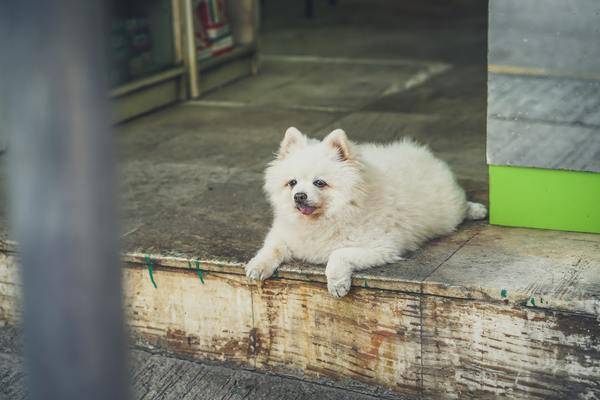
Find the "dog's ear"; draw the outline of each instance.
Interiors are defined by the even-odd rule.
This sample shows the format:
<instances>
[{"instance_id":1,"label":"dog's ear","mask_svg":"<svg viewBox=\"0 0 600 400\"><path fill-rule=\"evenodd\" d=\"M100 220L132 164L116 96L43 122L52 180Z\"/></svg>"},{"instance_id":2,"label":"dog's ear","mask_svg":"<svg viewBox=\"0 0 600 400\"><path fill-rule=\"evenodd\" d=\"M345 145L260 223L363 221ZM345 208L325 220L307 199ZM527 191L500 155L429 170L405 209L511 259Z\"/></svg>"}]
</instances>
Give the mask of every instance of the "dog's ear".
<instances>
[{"instance_id":1,"label":"dog's ear","mask_svg":"<svg viewBox=\"0 0 600 400\"><path fill-rule=\"evenodd\" d=\"M306 145L307 141L307 137L301 133L298 129L294 127L289 127L286 131L277 154L277 158L281 159L285 157L294 148L298 146L302 146Z\"/></svg>"},{"instance_id":2,"label":"dog's ear","mask_svg":"<svg viewBox=\"0 0 600 400\"><path fill-rule=\"evenodd\" d=\"M345 132L341 129L336 129L326 136L323 140L324 143L331 147L335 150L340 161L344 161L352 159L351 144Z\"/></svg>"}]
</instances>

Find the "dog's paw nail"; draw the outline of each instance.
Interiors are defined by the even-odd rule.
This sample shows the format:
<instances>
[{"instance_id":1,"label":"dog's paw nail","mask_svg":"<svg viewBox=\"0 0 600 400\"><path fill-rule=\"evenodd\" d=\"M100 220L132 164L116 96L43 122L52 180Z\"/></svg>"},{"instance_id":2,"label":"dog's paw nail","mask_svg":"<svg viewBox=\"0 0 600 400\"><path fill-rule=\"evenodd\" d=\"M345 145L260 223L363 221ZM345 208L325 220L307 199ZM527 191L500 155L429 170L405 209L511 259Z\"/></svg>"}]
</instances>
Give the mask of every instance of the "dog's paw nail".
<instances>
[{"instance_id":1,"label":"dog's paw nail","mask_svg":"<svg viewBox=\"0 0 600 400\"><path fill-rule=\"evenodd\" d=\"M268 265L251 261L246 267L246 275L249 279L257 281L261 281L267 279L273 274L274 270Z\"/></svg>"},{"instance_id":2,"label":"dog's paw nail","mask_svg":"<svg viewBox=\"0 0 600 400\"><path fill-rule=\"evenodd\" d=\"M328 280L328 289L331 295L337 298L343 297L350 291L351 283L351 278L343 278L335 281L331 280Z\"/></svg>"},{"instance_id":3,"label":"dog's paw nail","mask_svg":"<svg viewBox=\"0 0 600 400\"><path fill-rule=\"evenodd\" d=\"M255 276L254 271L248 270L246 272L246 277L250 280L254 280L255 278Z\"/></svg>"},{"instance_id":4,"label":"dog's paw nail","mask_svg":"<svg viewBox=\"0 0 600 400\"><path fill-rule=\"evenodd\" d=\"M262 280L260 275L255 271L252 271L251 273L247 275L249 279L254 280L252 281Z\"/></svg>"}]
</instances>

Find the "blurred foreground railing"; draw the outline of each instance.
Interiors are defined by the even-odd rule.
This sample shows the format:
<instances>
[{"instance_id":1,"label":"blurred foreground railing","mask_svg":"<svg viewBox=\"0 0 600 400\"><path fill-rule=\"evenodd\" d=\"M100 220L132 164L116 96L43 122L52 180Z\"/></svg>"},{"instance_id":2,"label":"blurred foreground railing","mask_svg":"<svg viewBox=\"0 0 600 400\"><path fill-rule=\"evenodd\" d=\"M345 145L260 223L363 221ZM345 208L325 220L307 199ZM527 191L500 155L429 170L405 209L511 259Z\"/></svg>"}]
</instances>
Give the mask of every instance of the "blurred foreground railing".
<instances>
[{"instance_id":1,"label":"blurred foreground railing","mask_svg":"<svg viewBox=\"0 0 600 400\"><path fill-rule=\"evenodd\" d=\"M113 181L114 161L105 86L105 54L102 34L105 12L102 1L60 0L3 0L0 4L0 95L4 121L0 121L3 130L10 134L8 148L12 231L20 246L24 303L25 348L30 397L34 399L122 399L126 397L125 345L121 304L121 291L115 219Z\"/></svg>"}]
</instances>

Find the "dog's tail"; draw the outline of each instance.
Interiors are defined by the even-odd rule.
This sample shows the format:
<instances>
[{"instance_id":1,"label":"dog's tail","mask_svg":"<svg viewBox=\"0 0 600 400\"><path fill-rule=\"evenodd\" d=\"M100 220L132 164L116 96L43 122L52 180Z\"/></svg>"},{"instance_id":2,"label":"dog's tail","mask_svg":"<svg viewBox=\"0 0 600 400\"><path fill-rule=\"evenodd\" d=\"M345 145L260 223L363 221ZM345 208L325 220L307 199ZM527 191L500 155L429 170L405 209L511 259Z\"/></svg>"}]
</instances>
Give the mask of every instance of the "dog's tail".
<instances>
[{"instance_id":1,"label":"dog's tail","mask_svg":"<svg viewBox=\"0 0 600 400\"><path fill-rule=\"evenodd\" d=\"M479 220L484 219L487 215L487 211L486 207L482 204L473 202L467 202L467 206L466 219L469 220Z\"/></svg>"}]
</instances>

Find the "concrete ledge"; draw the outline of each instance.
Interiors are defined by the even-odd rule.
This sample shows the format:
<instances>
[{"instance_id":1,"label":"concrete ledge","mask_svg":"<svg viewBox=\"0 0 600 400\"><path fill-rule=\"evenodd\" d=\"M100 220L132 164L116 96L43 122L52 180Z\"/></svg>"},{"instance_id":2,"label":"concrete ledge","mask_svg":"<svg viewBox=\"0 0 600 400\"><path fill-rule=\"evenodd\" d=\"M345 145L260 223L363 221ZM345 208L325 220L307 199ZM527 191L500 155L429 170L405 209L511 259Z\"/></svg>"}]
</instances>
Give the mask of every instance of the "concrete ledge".
<instances>
[{"instance_id":1,"label":"concrete ledge","mask_svg":"<svg viewBox=\"0 0 600 400\"><path fill-rule=\"evenodd\" d=\"M367 288L468 300L473 300L580 314L600 318L600 235L492 226L484 224L472 223L463 226L455 234L432 241L413 254L405 261L372 269L354 275L352 286L356 288ZM122 259L126 265L147 268L146 257L150 257L157 272L156 283L160 283L160 271L170 269L195 271L197 261L202 271L219 273L244 277L244 260L213 258L181 253L177 255L139 252L132 252L123 254ZM296 262L281 266L272 280L282 279L312 283L325 283L324 266ZM17 247L14 242L0 240L0 252L16 255Z\"/></svg>"},{"instance_id":2,"label":"concrete ledge","mask_svg":"<svg viewBox=\"0 0 600 400\"><path fill-rule=\"evenodd\" d=\"M405 261L361 272L354 276L352 286L358 288L368 288L469 300L476 300L582 314L600 318L600 236L550 231L499 227L480 224L471 224L462 227L460 231L448 237L435 240L413 254ZM274 279L283 279L317 283L325 283L324 266L296 262L280 267ZM199 259L202 270L239 275L244 275L243 262L229 262L207 259ZM152 255L158 266L188 269L195 266L196 257L181 257ZM124 261L143 266L146 254L131 253L124 256Z\"/></svg>"}]
</instances>

